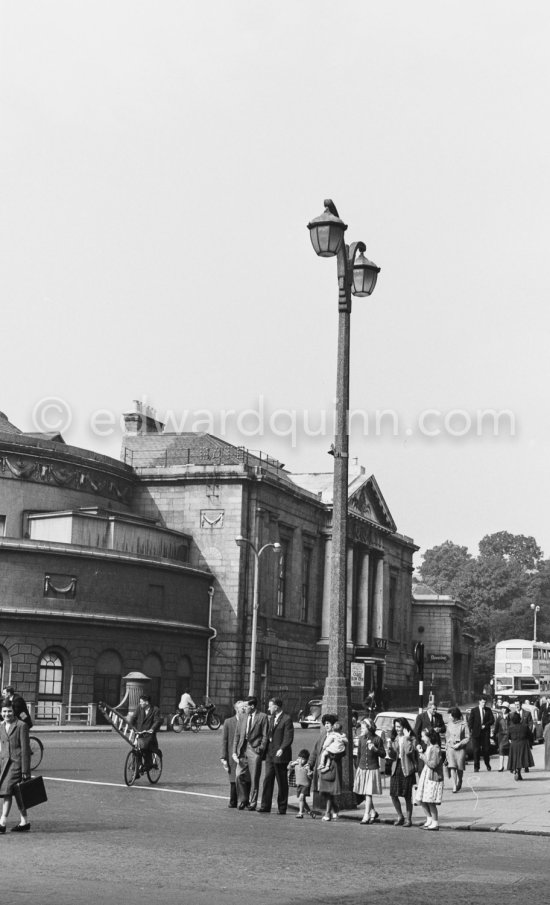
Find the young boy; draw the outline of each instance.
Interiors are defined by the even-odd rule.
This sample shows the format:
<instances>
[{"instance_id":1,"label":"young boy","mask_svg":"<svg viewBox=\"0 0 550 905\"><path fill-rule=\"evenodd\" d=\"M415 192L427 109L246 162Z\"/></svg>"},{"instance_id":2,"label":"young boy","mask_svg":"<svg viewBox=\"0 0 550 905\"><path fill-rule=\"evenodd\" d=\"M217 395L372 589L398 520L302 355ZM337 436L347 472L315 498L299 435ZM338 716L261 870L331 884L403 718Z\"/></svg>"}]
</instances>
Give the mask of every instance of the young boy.
<instances>
[{"instance_id":1,"label":"young boy","mask_svg":"<svg viewBox=\"0 0 550 905\"><path fill-rule=\"evenodd\" d=\"M289 763L289 774L292 768L295 770L296 791L296 795L298 799L299 812L296 816L297 819L303 819L304 811L309 814L312 819L316 817L315 812L311 810L307 802L307 798L310 791L312 773L307 764L310 754L307 749L302 749L299 753L296 760Z\"/></svg>"}]
</instances>

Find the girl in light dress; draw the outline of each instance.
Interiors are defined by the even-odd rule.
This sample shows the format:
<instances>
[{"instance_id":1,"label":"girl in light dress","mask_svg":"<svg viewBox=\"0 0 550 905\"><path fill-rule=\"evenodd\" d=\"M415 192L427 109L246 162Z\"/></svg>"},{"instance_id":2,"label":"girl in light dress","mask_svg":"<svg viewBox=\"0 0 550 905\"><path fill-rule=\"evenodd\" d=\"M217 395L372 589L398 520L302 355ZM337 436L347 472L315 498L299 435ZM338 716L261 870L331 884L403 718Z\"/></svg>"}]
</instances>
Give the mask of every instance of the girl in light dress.
<instances>
[{"instance_id":1,"label":"girl in light dress","mask_svg":"<svg viewBox=\"0 0 550 905\"><path fill-rule=\"evenodd\" d=\"M439 736L435 731L426 728L422 732L422 740L427 749L422 750L422 745L417 745L418 756L425 764L419 779L416 794L416 801L421 804L427 819L421 828L435 831L439 830L438 813L437 805L441 803L444 783L443 778L443 760L439 743Z\"/></svg>"}]
</instances>

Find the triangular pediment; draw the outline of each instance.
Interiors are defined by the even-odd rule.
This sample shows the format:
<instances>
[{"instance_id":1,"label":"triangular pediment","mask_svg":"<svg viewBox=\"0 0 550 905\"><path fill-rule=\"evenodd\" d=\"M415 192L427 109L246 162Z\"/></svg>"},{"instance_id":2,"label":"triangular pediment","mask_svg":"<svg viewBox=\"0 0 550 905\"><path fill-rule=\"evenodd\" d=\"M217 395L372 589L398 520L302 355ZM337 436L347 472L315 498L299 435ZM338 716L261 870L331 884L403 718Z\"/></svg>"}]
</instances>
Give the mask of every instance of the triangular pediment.
<instances>
[{"instance_id":1,"label":"triangular pediment","mask_svg":"<svg viewBox=\"0 0 550 905\"><path fill-rule=\"evenodd\" d=\"M393 532L397 531L395 523L374 476L366 477L362 475L350 487L350 493L348 499L349 512L357 515Z\"/></svg>"}]
</instances>

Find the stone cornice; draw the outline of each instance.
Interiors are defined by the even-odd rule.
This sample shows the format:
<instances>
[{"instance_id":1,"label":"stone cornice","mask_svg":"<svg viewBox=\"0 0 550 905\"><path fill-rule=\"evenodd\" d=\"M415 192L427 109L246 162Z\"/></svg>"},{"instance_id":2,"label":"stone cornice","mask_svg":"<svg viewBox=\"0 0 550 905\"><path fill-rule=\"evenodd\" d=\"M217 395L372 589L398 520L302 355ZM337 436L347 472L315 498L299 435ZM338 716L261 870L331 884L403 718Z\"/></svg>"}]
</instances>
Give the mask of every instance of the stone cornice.
<instances>
[{"instance_id":1,"label":"stone cornice","mask_svg":"<svg viewBox=\"0 0 550 905\"><path fill-rule=\"evenodd\" d=\"M30 620L45 619L52 621L75 621L87 623L113 625L128 628L145 628L158 631L175 630L204 635L212 634L209 627L175 620L147 619L140 617L127 617L88 612L82 613L64 610L58 611L36 608L26 608L0 607L0 615L4 618L25 618Z\"/></svg>"},{"instance_id":2,"label":"stone cornice","mask_svg":"<svg viewBox=\"0 0 550 905\"><path fill-rule=\"evenodd\" d=\"M212 579L212 575L209 571L196 568L184 563L158 558L113 550L101 550L80 545L74 545L52 542L6 538L0 538L0 553L4 550L11 550L22 553L33 553L62 556L66 556L83 559L100 560L149 567Z\"/></svg>"}]
</instances>

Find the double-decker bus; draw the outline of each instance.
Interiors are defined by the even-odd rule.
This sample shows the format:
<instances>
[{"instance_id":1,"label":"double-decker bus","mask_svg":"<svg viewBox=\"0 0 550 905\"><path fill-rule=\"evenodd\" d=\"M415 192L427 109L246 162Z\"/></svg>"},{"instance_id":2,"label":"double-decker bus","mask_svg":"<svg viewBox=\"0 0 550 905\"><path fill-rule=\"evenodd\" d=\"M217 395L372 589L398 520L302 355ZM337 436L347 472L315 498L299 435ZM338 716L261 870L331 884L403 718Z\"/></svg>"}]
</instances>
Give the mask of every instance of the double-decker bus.
<instances>
[{"instance_id":1,"label":"double-decker bus","mask_svg":"<svg viewBox=\"0 0 550 905\"><path fill-rule=\"evenodd\" d=\"M532 700L550 691L550 643L532 641L520 639L512 639L497 643L495 649L494 692L497 697Z\"/></svg>"}]
</instances>

